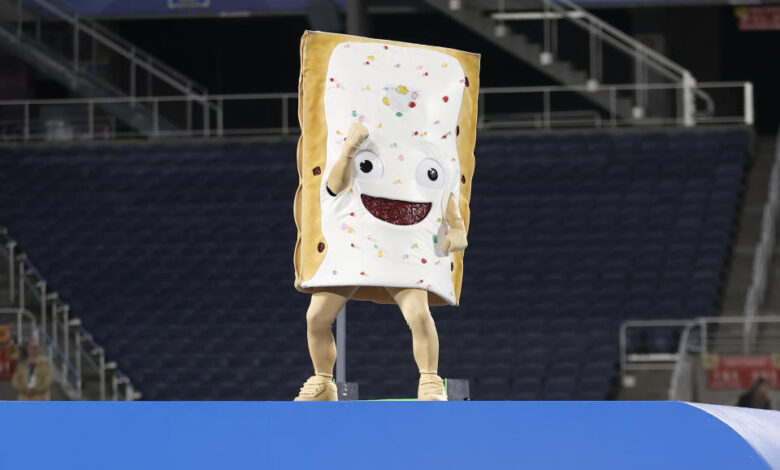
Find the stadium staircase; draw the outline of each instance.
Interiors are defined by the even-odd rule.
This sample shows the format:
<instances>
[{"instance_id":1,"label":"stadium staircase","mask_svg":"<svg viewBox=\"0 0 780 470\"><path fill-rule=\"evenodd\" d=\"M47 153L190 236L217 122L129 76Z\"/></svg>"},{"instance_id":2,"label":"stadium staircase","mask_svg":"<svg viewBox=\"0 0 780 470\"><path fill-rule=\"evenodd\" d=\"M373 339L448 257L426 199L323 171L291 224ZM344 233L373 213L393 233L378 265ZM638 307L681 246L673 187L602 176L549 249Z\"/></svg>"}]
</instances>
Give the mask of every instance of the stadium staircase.
<instances>
[{"instance_id":1,"label":"stadium staircase","mask_svg":"<svg viewBox=\"0 0 780 470\"><path fill-rule=\"evenodd\" d=\"M686 69L568 0L521 0L512 2L488 0L425 0L427 4L521 60L558 83L571 86L573 91L605 110L613 112L622 119L628 121L644 117L652 99L658 100L660 92L649 92L645 87L649 84L672 84L684 94L682 114L686 125L694 125L698 98L709 107L710 97L696 87L696 81ZM633 81L636 88L614 96L599 92L599 85L606 83L628 83ZM558 35L566 29L568 35ZM606 54L608 63L604 64Z\"/></svg>"},{"instance_id":2,"label":"stadium staircase","mask_svg":"<svg viewBox=\"0 0 780 470\"><path fill-rule=\"evenodd\" d=\"M183 109L170 110L160 109L153 101L143 100L147 96L179 96L188 100L188 106L196 105L211 107L206 98L207 92L204 88L95 22L83 18L67 4L59 0L32 0L26 1L0 0L0 46L10 51L45 75L78 95L93 99L96 106L144 136L152 136L185 128L191 118Z\"/></svg>"},{"instance_id":3,"label":"stadium staircase","mask_svg":"<svg viewBox=\"0 0 780 470\"><path fill-rule=\"evenodd\" d=\"M626 318L689 318L716 314L741 195L748 151L748 131L741 127L724 129L562 133L483 137L478 142L471 226L461 307L434 309L442 346L440 370L444 376L472 379L474 399L605 399L618 357L618 326ZM305 341L304 315L309 298L292 290L292 255L295 233L290 206L298 178L294 168L295 142L128 144L108 146L21 147L0 149L3 219L56 289L148 399L290 399L310 370ZM414 396L416 376L408 330L396 307L354 301L348 305L347 379L359 382L361 398ZM661 331L647 340L657 347L673 349L676 339L671 331Z\"/></svg>"}]
</instances>

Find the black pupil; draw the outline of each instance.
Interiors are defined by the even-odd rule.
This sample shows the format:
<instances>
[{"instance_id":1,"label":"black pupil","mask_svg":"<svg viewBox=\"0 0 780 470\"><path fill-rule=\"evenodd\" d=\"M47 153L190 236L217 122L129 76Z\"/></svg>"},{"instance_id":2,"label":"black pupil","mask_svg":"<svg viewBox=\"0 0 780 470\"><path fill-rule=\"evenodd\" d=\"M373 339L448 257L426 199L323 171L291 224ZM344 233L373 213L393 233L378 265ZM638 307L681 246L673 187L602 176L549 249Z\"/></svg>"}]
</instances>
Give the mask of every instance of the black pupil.
<instances>
[{"instance_id":1,"label":"black pupil","mask_svg":"<svg viewBox=\"0 0 780 470\"><path fill-rule=\"evenodd\" d=\"M360 168L362 172L367 173L371 172L373 168L373 165L371 161L367 160L363 160L360 164Z\"/></svg>"},{"instance_id":2,"label":"black pupil","mask_svg":"<svg viewBox=\"0 0 780 470\"><path fill-rule=\"evenodd\" d=\"M436 181L438 178L438 173L436 169L432 168L431 168L429 169L428 170L428 178L432 181Z\"/></svg>"}]
</instances>

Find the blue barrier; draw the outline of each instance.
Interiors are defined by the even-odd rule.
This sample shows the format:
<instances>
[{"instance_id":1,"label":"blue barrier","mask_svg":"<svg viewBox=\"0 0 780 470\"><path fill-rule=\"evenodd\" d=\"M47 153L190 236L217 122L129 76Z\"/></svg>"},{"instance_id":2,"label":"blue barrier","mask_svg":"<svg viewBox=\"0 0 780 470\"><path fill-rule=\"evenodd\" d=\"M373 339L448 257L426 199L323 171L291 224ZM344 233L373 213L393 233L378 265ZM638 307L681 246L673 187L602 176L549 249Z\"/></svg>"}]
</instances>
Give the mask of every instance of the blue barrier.
<instances>
[{"instance_id":1,"label":"blue barrier","mask_svg":"<svg viewBox=\"0 0 780 470\"><path fill-rule=\"evenodd\" d=\"M0 468L163 469L306 468L415 468L694 469L753 469L780 468L780 412L692 406L681 402L354 402L328 403L254 402L2 402L0 408L6 433L0 441ZM765 443L754 448L750 440L762 435Z\"/></svg>"}]
</instances>

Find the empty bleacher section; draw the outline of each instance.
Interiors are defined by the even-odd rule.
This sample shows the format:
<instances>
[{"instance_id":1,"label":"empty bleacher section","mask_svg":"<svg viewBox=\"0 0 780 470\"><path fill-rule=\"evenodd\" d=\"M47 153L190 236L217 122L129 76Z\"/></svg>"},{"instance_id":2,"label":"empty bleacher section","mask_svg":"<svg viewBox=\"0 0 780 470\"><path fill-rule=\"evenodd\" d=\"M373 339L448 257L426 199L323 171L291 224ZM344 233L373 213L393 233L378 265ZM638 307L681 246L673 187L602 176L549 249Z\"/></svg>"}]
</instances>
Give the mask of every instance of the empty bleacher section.
<instances>
[{"instance_id":1,"label":"empty bleacher section","mask_svg":"<svg viewBox=\"0 0 780 470\"><path fill-rule=\"evenodd\" d=\"M6 224L49 281L137 385L147 399L291 399L310 371L303 320L309 297L294 292L292 258L295 233L291 207L297 180L294 142L237 142L0 149L0 223ZM716 313L747 161L748 130L722 130L528 135L479 139L462 306L434 309L441 340L441 375L471 378L473 399L604 399L617 357L618 323L627 318L685 318ZM415 395L416 375L408 330L397 308L355 301L348 305L348 380L359 382L361 398ZM663 333L646 340L655 348L673 348L674 337Z\"/></svg>"}]
</instances>

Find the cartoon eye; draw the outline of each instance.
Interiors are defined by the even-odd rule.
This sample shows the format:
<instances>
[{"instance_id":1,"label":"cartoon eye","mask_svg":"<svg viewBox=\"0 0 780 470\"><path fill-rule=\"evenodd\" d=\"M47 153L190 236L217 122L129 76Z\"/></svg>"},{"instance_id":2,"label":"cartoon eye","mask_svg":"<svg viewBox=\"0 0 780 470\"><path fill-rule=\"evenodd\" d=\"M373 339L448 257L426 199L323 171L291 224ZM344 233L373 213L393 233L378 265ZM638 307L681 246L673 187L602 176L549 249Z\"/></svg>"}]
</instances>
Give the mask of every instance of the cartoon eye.
<instances>
[{"instance_id":1,"label":"cartoon eye","mask_svg":"<svg viewBox=\"0 0 780 470\"><path fill-rule=\"evenodd\" d=\"M354 171L356 178L365 180L378 179L382 177L383 171L383 166L381 161L378 156L369 151L361 151L356 154L354 158Z\"/></svg>"},{"instance_id":2,"label":"cartoon eye","mask_svg":"<svg viewBox=\"0 0 780 470\"><path fill-rule=\"evenodd\" d=\"M444 183L444 171L441 165L433 159L424 159L418 166L416 172L416 177L418 184L429 188L436 189L441 188Z\"/></svg>"}]
</instances>

